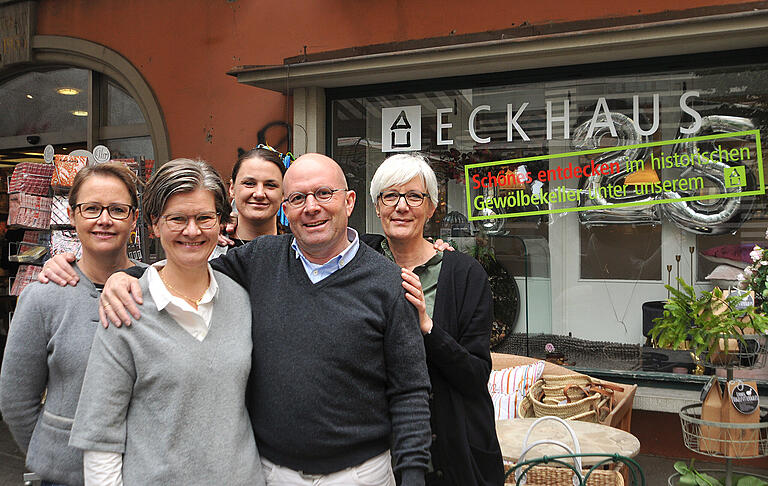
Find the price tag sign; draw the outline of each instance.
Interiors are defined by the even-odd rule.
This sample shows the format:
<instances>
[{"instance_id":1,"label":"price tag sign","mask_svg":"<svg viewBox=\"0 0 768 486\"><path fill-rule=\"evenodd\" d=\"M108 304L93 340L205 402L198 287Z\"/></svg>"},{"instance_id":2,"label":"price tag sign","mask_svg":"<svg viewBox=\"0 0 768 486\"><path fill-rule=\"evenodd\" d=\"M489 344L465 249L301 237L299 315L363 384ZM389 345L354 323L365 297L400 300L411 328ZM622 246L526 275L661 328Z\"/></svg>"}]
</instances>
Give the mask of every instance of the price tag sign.
<instances>
[{"instance_id":1,"label":"price tag sign","mask_svg":"<svg viewBox=\"0 0 768 486\"><path fill-rule=\"evenodd\" d=\"M109 150L106 146L102 145L97 145L93 150L93 157L96 163L102 163L107 162L111 159L111 154Z\"/></svg>"},{"instance_id":2,"label":"price tag sign","mask_svg":"<svg viewBox=\"0 0 768 486\"><path fill-rule=\"evenodd\" d=\"M53 146L49 144L44 149L43 156L44 154L44 161L47 163L52 163L54 159L54 148Z\"/></svg>"},{"instance_id":3,"label":"price tag sign","mask_svg":"<svg viewBox=\"0 0 768 486\"><path fill-rule=\"evenodd\" d=\"M742 383L732 388L730 397L732 405L741 413L747 415L752 413L759 407L759 397L757 392L751 385Z\"/></svg>"}]
</instances>

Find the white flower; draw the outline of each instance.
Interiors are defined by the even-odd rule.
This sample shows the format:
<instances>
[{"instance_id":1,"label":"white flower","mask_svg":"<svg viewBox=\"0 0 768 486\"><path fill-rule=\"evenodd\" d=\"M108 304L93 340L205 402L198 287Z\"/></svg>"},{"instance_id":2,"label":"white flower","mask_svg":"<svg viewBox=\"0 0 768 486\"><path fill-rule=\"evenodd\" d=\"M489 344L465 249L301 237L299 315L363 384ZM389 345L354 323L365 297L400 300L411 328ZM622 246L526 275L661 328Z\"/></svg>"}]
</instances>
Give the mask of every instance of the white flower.
<instances>
[{"instance_id":1,"label":"white flower","mask_svg":"<svg viewBox=\"0 0 768 486\"><path fill-rule=\"evenodd\" d=\"M745 278L749 278L752 277L753 273L751 266L748 266L744 269L743 274Z\"/></svg>"},{"instance_id":2,"label":"white flower","mask_svg":"<svg viewBox=\"0 0 768 486\"><path fill-rule=\"evenodd\" d=\"M768 229L766 229L766 233L765 236L767 240L768 238Z\"/></svg>"},{"instance_id":3,"label":"white flower","mask_svg":"<svg viewBox=\"0 0 768 486\"><path fill-rule=\"evenodd\" d=\"M753 251L750 252L750 257L753 262L758 262L756 261L762 260L761 259L763 255L763 251L760 247L756 245L753 250Z\"/></svg>"},{"instance_id":4,"label":"white flower","mask_svg":"<svg viewBox=\"0 0 768 486\"><path fill-rule=\"evenodd\" d=\"M759 262L760 264L760 265L764 266L768 265L768 261L764 260L763 260Z\"/></svg>"},{"instance_id":5,"label":"white flower","mask_svg":"<svg viewBox=\"0 0 768 486\"><path fill-rule=\"evenodd\" d=\"M744 281L745 279L745 277L743 273L739 273L738 275L737 273L736 279L740 282Z\"/></svg>"}]
</instances>

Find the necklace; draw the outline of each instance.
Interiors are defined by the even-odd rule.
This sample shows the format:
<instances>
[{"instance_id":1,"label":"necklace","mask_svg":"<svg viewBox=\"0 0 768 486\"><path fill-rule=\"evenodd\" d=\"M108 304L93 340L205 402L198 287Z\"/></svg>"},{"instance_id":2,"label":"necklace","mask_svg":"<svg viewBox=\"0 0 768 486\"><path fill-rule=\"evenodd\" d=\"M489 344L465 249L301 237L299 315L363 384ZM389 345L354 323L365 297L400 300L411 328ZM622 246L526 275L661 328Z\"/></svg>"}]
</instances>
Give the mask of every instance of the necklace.
<instances>
[{"instance_id":1,"label":"necklace","mask_svg":"<svg viewBox=\"0 0 768 486\"><path fill-rule=\"evenodd\" d=\"M162 274L159 270L158 274L165 285L168 289L173 291L178 294L185 299L194 303L197 307L202 300L207 290L203 291L202 295L197 299L189 297L177 289L168 282L166 280Z\"/></svg>"}]
</instances>

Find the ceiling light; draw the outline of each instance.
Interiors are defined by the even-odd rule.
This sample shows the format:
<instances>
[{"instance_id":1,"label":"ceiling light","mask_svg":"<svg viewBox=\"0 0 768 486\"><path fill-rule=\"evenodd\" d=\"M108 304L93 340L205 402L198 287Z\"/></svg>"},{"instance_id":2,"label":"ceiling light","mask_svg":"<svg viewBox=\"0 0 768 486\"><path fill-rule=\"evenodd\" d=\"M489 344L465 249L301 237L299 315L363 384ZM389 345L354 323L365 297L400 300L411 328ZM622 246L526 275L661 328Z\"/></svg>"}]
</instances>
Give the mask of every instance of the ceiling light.
<instances>
[{"instance_id":1,"label":"ceiling light","mask_svg":"<svg viewBox=\"0 0 768 486\"><path fill-rule=\"evenodd\" d=\"M66 87L61 87L56 90L57 93L63 95L69 96L73 96L79 94L81 90L77 89L78 88Z\"/></svg>"},{"instance_id":2,"label":"ceiling light","mask_svg":"<svg viewBox=\"0 0 768 486\"><path fill-rule=\"evenodd\" d=\"M88 116L88 112L83 110L74 110L69 112L75 116L81 117L85 117Z\"/></svg>"},{"instance_id":3,"label":"ceiling light","mask_svg":"<svg viewBox=\"0 0 768 486\"><path fill-rule=\"evenodd\" d=\"M26 94L26 98L28 99L32 99L35 97L31 94Z\"/></svg>"}]
</instances>

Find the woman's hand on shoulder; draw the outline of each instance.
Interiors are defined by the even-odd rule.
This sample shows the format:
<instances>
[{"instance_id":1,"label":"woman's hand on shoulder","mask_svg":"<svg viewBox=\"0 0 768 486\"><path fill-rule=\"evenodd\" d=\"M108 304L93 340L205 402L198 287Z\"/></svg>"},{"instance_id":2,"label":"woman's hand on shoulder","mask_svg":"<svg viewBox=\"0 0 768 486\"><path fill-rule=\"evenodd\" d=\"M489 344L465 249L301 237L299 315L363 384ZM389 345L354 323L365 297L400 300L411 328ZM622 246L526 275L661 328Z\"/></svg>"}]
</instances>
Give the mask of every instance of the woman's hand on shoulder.
<instances>
[{"instance_id":1,"label":"woman's hand on shoulder","mask_svg":"<svg viewBox=\"0 0 768 486\"><path fill-rule=\"evenodd\" d=\"M455 251L455 248L453 247L447 242L439 238L438 239L434 241L433 246L434 249L438 251Z\"/></svg>"},{"instance_id":2,"label":"woman's hand on shoulder","mask_svg":"<svg viewBox=\"0 0 768 486\"><path fill-rule=\"evenodd\" d=\"M426 304L419 277L412 271L405 268L401 268L401 277L403 280L402 285L406 291L405 297L417 310L419 317L421 332L425 335L431 333L433 326L432 318L426 313Z\"/></svg>"},{"instance_id":3,"label":"woman's hand on shoulder","mask_svg":"<svg viewBox=\"0 0 768 486\"><path fill-rule=\"evenodd\" d=\"M71 285L76 287L79 277L71 264L77 259L73 253L63 253L54 256L46 261L41 271L38 275L38 281L45 284L52 282L61 286Z\"/></svg>"},{"instance_id":4,"label":"woman's hand on shoulder","mask_svg":"<svg viewBox=\"0 0 768 486\"><path fill-rule=\"evenodd\" d=\"M132 315L135 319L139 319L141 315L136 304L143 304L143 299L142 292L137 279L123 272L114 272L106 282L99 301L99 315L102 325L106 328L111 323L118 327L124 324L130 327Z\"/></svg>"}]
</instances>

